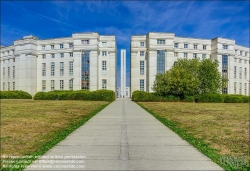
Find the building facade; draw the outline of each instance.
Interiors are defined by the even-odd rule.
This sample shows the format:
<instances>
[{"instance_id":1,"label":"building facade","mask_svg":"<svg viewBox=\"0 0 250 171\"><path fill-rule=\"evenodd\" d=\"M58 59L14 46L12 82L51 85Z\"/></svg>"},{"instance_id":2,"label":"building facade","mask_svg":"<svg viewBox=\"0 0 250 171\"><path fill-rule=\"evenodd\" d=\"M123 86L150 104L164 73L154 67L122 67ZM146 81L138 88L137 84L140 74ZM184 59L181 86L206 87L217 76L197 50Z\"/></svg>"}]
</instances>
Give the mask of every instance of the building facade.
<instances>
[{"instance_id":1,"label":"building facade","mask_svg":"<svg viewBox=\"0 0 250 171\"><path fill-rule=\"evenodd\" d=\"M125 87L125 94L123 95L121 95L121 87L117 87L117 91L116 94L117 98L129 98L130 96L130 87Z\"/></svg>"},{"instance_id":2,"label":"building facade","mask_svg":"<svg viewBox=\"0 0 250 171\"><path fill-rule=\"evenodd\" d=\"M130 84L131 94L136 90L140 90L148 92L153 92L152 88L154 84L156 74L164 73L172 67L175 61L182 58L191 59L195 58L202 59L209 59L213 60L217 59L219 62L218 70L223 76L229 80L226 86L222 91L222 93L229 94L236 94L249 95L249 48L235 44L235 40L227 39L223 38L205 39L192 38L178 37L173 33L150 32L146 35L136 35L131 37L130 58L131 74L130 76L131 80Z\"/></svg>"},{"instance_id":3,"label":"building facade","mask_svg":"<svg viewBox=\"0 0 250 171\"><path fill-rule=\"evenodd\" d=\"M33 95L37 92L42 91L46 92L56 90L77 90L84 89L92 91L102 89L106 89L116 91L117 87L116 80L117 54L116 40L115 36L100 35L97 33L74 33L71 37L50 39L40 40L36 37L32 36L25 36L23 39L14 41L13 45L5 47L1 46L1 90L23 90Z\"/></svg>"},{"instance_id":4,"label":"building facade","mask_svg":"<svg viewBox=\"0 0 250 171\"><path fill-rule=\"evenodd\" d=\"M121 68L120 66L121 71L121 75L120 86L121 84L120 91L120 97L124 97L122 98L126 97L126 50L122 49L121 52Z\"/></svg>"}]
</instances>

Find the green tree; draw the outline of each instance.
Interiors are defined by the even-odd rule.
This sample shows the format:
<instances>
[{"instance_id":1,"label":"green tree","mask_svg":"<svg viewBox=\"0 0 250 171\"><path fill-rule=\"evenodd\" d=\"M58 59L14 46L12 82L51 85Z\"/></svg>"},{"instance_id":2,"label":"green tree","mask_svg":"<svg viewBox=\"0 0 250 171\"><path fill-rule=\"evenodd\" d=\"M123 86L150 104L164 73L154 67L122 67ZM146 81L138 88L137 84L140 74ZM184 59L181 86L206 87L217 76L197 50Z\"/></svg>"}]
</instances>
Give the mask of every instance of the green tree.
<instances>
[{"instance_id":1,"label":"green tree","mask_svg":"<svg viewBox=\"0 0 250 171\"><path fill-rule=\"evenodd\" d=\"M156 75L155 83L153 89L157 94L162 96L173 95L183 98L187 96L198 94L214 93L218 93L221 86L221 78L220 74L217 69L218 65L218 61L213 62L209 59L200 61L197 59L187 60L189 59L181 59L176 62L174 66L164 74L160 74Z\"/></svg>"}]
</instances>

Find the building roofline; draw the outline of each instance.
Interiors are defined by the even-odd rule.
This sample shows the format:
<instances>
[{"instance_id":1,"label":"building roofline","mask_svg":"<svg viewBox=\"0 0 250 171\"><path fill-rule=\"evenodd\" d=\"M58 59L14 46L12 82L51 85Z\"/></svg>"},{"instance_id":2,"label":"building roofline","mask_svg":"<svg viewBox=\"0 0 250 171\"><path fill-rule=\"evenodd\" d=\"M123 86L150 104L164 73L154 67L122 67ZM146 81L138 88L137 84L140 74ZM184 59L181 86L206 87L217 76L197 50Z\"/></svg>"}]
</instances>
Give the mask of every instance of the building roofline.
<instances>
[{"instance_id":1,"label":"building roofline","mask_svg":"<svg viewBox=\"0 0 250 171\"><path fill-rule=\"evenodd\" d=\"M180 38L184 38L197 39L207 40L211 41L211 39L200 38L188 37L175 36L175 37Z\"/></svg>"}]
</instances>

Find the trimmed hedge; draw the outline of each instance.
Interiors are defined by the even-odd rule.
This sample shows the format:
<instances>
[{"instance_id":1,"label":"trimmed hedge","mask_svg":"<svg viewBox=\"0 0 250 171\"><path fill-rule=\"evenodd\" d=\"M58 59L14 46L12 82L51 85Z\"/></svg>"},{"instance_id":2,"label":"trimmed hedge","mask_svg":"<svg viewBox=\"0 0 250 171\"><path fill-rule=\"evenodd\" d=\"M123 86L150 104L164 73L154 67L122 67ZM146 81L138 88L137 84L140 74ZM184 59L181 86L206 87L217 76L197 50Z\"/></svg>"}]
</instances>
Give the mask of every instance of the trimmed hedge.
<instances>
[{"instance_id":1,"label":"trimmed hedge","mask_svg":"<svg viewBox=\"0 0 250 171\"><path fill-rule=\"evenodd\" d=\"M180 99L181 98L171 95L165 97L159 96L154 93L150 93L142 91L137 91L139 90L132 92L132 100L136 102L165 102L163 101L168 102L170 102L179 101Z\"/></svg>"},{"instance_id":2,"label":"trimmed hedge","mask_svg":"<svg viewBox=\"0 0 250 171\"><path fill-rule=\"evenodd\" d=\"M43 92L39 92L34 96L34 100L83 100L102 101L114 101L116 97L115 96L115 92L111 90L98 90L90 92L91 91L85 90L67 91L61 91L55 90L57 91Z\"/></svg>"},{"instance_id":3,"label":"trimmed hedge","mask_svg":"<svg viewBox=\"0 0 250 171\"><path fill-rule=\"evenodd\" d=\"M192 102L200 102L219 103L248 103L250 99L250 97L248 96L240 95L236 95L218 94L201 94L193 96L185 96L183 100L179 97L173 96L174 95L169 95L165 97L159 96L154 93L149 93L142 91L134 91L132 94L132 100L136 102L173 102L177 101Z\"/></svg>"},{"instance_id":4,"label":"trimmed hedge","mask_svg":"<svg viewBox=\"0 0 250 171\"><path fill-rule=\"evenodd\" d=\"M13 91L1 91L0 94L0 99L32 99L32 96L28 93L20 90L17 90Z\"/></svg>"}]
</instances>

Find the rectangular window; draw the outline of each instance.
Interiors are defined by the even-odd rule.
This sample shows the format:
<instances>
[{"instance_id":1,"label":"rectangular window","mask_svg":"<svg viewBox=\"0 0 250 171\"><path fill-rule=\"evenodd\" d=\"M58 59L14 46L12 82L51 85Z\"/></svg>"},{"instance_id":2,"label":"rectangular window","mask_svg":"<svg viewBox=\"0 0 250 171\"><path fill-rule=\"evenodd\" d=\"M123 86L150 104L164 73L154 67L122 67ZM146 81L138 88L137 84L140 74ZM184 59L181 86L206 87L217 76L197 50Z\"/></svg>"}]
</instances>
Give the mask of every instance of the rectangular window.
<instances>
[{"instance_id":1,"label":"rectangular window","mask_svg":"<svg viewBox=\"0 0 250 171\"><path fill-rule=\"evenodd\" d=\"M165 50L157 50L157 74L161 74L165 73Z\"/></svg>"},{"instance_id":2,"label":"rectangular window","mask_svg":"<svg viewBox=\"0 0 250 171\"><path fill-rule=\"evenodd\" d=\"M60 49L63 49L64 47L64 45L62 44L60 44Z\"/></svg>"},{"instance_id":3,"label":"rectangular window","mask_svg":"<svg viewBox=\"0 0 250 171\"><path fill-rule=\"evenodd\" d=\"M107 52L106 51L102 51L102 56L107 56Z\"/></svg>"},{"instance_id":4,"label":"rectangular window","mask_svg":"<svg viewBox=\"0 0 250 171\"><path fill-rule=\"evenodd\" d=\"M238 59L234 58L234 62L238 61L236 60Z\"/></svg>"},{"instance_id":5,"label":"rectangular window","mask_svg":"<svg viewBox=\"0 0 250 171\"><path fill-rule=\"evenodd\" d=\"M46 63L42 63L42 76L46 76Z\"/></svg>"},{"instance_id":6,"label":"rectangular window","mask_svg":"<svg viewBox=\"0 0 250 171\"><path fill-rule=\"evenodd\" d=\"M69 75L73 75L73 61L70 61L69 64Z\"/></svg>"},{"instance_id":7,"label":"rectangular window","mask_svg":"<svg viewBox=\"0 0 250 171\"><path fill-rule=\"evenodd\" d=\"M5 78L5 67L3 67L3 78Z\"/></svg>"},{"instance_id":8,"label":"rectangular window","mask_svg":"<svg viewBox=\"0 0 250 171\"><path fill-rule=\"evenodd\" d=\"M239 59L239 63L241 63L241 59Z\"/></svg>"},{"instance_id":9,"label":"rectangular window","mask_svg":"<svg viewBox=\"0 0 250 171\"><path fill-rule=\"evenodd\" d=\"M245 52L245 56L247 56L247 52Z\"/></svg>"},{"instance_id":10,"label":"rectangular window","mask_svg":"<svg viewBox=\"0 0 250 171\"><path fill-rule=\"evenodd\" d=\"M238 83L240 84L239 87L239 94L242 94L242 83Z\"/></svg>"},{"instance_id":11,"label":"rectangular window","mask_svg":"<svg viewBox=\"0 0 250 171\"><path fill-rule=\"evenodd\" d=\"M55 81L53 80L51 80L51 91L54 91L55 89Z\"/></svg>"},{"instance_id":12,"label":"rectangular window","mask_svg":"<svg viewBox=\"0 0 250 171\"><path fill-rule=\"evenodd\" d=\"M178 52L174 52L174 57L178 57Z\"/></svg>"},{"instance_id":13,"label":"rectangular window","mask_svg":"<svg viewBox=\"0 0 250 171\"><path fill-rule=\"evenodd\" d=\"M234 78L237 78L237 66L234 66Z\"/></svg>"},{"instance_id":14,"label":"rectangular window","mask_svg":"<svg viewBox=\"0 0 250 171\"><path fill-rule=\"evenodd\" d=\"M244 73L245 77L244 75L245 79L247 79L247 68L245 68Z\"/></svg>"},{"instance_id":15,"label":"rectangular window","mask_svg":"<svg viewBox=\"0 0 250 171\"><path fill-rule=\"evenodd\" d=\"M15 66L13 66L13 78L15 78Z\"/></svg>"},{"instance_id":16,"label":"rectangular window","mask_svg":"<svg viewBox=\"0 0 250 171\"><path fill-rule=\"evenodd\" d=\"M82 54L82 62L81 69L82 67L81 74L81 88L85 90L89 90L90 78L90 52L89 50L85 50Z\"/></svg>"},{"instance_id":17,"label":"rectangular window","mask_svg":"<svg viewBox=\"0 0 250 171\"><path fill-rule=\"evenodd\" d=\"M239 70L239 79L242 79L242 67L240 67Z\"/></svg>"},{"instance_id":18,"label":"rectangular window","mask_svg":"<svg viewBox=\"0 0 250 171\"><path fill-rule=\"evenodd\" d=\"M206 50L207 46L205 45L203 45L203 50Z\"/></svg>"},{"instance_id":19,"label":"rectangular window","mask_svg":"<svg viewBox=\"0 0 250 171\"><path fill-rule=\"evenodd\" d=\"M174 47L177 48L178 48L178 43L174 43Z\"/></svg>"},{"instance_id":20,"label":"rectangular window","mask_svg":"<svg viewBox=\"0 0 250 171\"><path fill-rule=\"evenodd\" d=\"M51 76L54 76L55 74L55 63L53 62L51 62Z\"/></svg>"},{"instance_id":21,"label":"rectangular window","mask_svg":"<svg viewBox=\"0 0 250 171\"><path fill-rule=\"evenodd\" d=\"M43 44L42 49L43 50L45 50L45 46Z\"/></svg>"},{"instance_id":22,"label":"rectangular window","mask_svg":"<svg viewBox=\"0 0 250 171\"><path fill-rule=\"evenodd\" d=\"M51 45L51 49L53 50L54 49L54 45Z\"/></svg>"},{"instance_id":23,"label":"rectangular window","mask_svg":"<svg viewBox=\"0 0 250 171\"><path fill-rule=\"evenodd\" d=\"M242 55L242 51L240 51L240 55Z\"/></svg>"},{"instance_id":24,"label":"rectangular window","mask_svg":"<svg viewBox=\"0 0 250 171\"><path fill-rule=\"evenodd\" d=\"M106 89L107 87L107 80L106 79L102 79L102 89Z\"/></svg>"},{"instance_id":25,"label":"rectangular window","mask_svg":"<svg viewBox=\"0 0 250 171\"><path fill-rule=\"evenodd\" d=\"M64 53L60 53L60 56L63 57L64 57Z\"/></svg>"},{"instance_id":26,"label":"rectangular window","mask_svg":"<svg viewBox=\"0 0 250 171\"><path fill-rule=\"evenodd\" d=\"M187 53L184 53L184 58L187 58L188 54L187 56Z\"/></svg>"},{"instance_id":27,"label":"rectangular window","mask_svg":"<svg viewBox=\"0 0 250 171\"><path fill-rule=\"evenodd\" d=\"M73 43L69 43L69 48L73 49L72 48L74 47Z\"/></svg>"},{"instance_id":28,"label":"rectangular window","mask_svg":"<svg viewBox=\"0 0 250 171\"><path fill-rule=\"evenodd\" d=\"M73 52L68 53L70 54L70 57L73 57Z\"/></svg>"},{"instance_id":29,"label":"rectangular window","mask_svg":"<svg viewBox=\"0 0 250 171\"><path fill-rule=\"evenodd\" d=\"M245 65L247 62L247 60L244 60Z\"/></svg>"},{"instance_id":30,"label":"rectangular window","mask_svg":"<svg viewBox=\"0 0 250 171\"><path fill-rule=\"evenodd\" d=\"M194 49L197 49L197 45L194 45Z\"/></svg>"},{"instance_id":31,"label":"rectangular window","mask_svg":"<svg viewBox=\"0 0 250 171\"><path fill-rule=\"evenodd\" d=\"M144 56L144 51L140 51L140 56Z\"/></svg>"},{"instance_id":32,"label":"rectangular window","mask_svg":"<svg viewBox=\"0 0 250 171\"><path fill-rule=\"evenodd\" d=\"M247 83L245 83L245 95L247 95Z\"/></svg>"},{"instance_id":33,"label":"rectangular window","mask_svg":"<svg viewBox=\"0 0 250 171\"><path fill-rule=\"evenodd\" d=\"M64 80L60 80L60 90L64 90Z\"/></svg>"},{"instance_id":34,"label":"rectangular window","mask_svg":"<svg viewBox=\"0 0 250 171\"><path fill-rule=\"evenodd\" d=\"M202 59L206 59L206 54L202 54Z\"/></svg>"},{"instance_id":35,"label":"rectangular window","mask_svg":"<svg viewBox=\"0 0 250 171\"><path fill-rule=\"evenodd\" d=\"M234 94L238 93L236 92L237 90L237 84L238 83L234 82Z\"/></svg>"},{"instance_id":36,"label":"rectangular window","mask_svg":"<svg viewBox=\"0 0 250 171\"><path fill-rule=\"evenodd\" d=\"M144 79L140 79L140 91L144 91Z\"/></svg>"},{"instance_id":37,"label":"rectangular window","mask_svg":"<svg viewBox=\"0 0 250 171\"><path fill-rule=\"evenodd\" d=\"M193 55L193 58L197 58L197 54L195 52Z\"/></svg>"},{"instance_id":38,"label":"rectangular window","mask_svg":"<svg viewBox=\"0 0 250 171\"><path fill-rule=\"evenodd\" d=\"M228 79L228 56L223 54L222 57L222 78L227 79ZM224 88L222 89L222 93L225 94L229 93L228 92L228 90L227 86L228 88L228 83L226 83Z\"/></svg>"},{"instance_id":39,"label":"rectangular window","mask_svg":"<svg viewBox=\"0 0 250 171\"><path fill-rule=\"evenodd\" d=\"M43 53L42 58L45 59L46 57L45 53L44 55Z\"/></svg>"},{"instance_id":40,"label":"rectangular window","mask_svg":"<svg viewBox=\"0 0 250 171\"><path fill-rule=\"evenodd\" d=\"M235 54L237 55L237 50L235 50Z\"/></svg>"},{"instance_id":41,"label":"rectangular window","mask_svg":"<svg viewBox=\"0 0 250 171\"><path fill-rule=\"evenodd\" d=\"M5 90L5 82L3 82L3 90Z\"/></svg>"},{"instance_id":42,"label":"rectangular window","mask_svg":"<svg viewBox=\"0 0 250 171\"><path fill-rule=\"evenodd\" d=\"M165 44L165 40L161 39L157 39L157 44Z\"/></svg>"},{"instance_id":43,"label":"rectangular window","mask_svg":"<svg viewBox=\"0 0 250 171\"><path fill-rule=\"evenodd\" d=\"M69 82L69 90L73 90L73 79L70 79Z\"/></svg>"},{"instance_id":44,"label":"rectangular window","mask_svg":"<svg viewBox=\"0 0 250 171\"><path fill-rule=\"evenodd\" d=\"M10 67L8 67L8 78L10 78Z\"/></svg>"},{"instance_id":45,"label":"rectangular window","mask_svg":"<svg viewBox=\"0 0 250 171\"><path fill-rule=\"evenodd\" d=\"M46 80L42 80L42 91L45 92L46 90Z\"/></svg>"},{"instance_id":46,"label":"rectangular window","mask_svg":"<svg viewBox=\"0 0 250 171\"><path fill-rule=\"evenodd\" d=\"M10 91L10 82L8 82L8 91Z\"/></svg>"},{"instance_id":47,"label":"rectangular window","mask_svg":"<svg viewBox=\"0 0 250 171\"><path fill-rule=\"evenodd\" d=\"M60 75L63 76L64 74L64 62L60 62Z\"/></svg>"},{"instance_id":48,"label":"rectangular window","mask_svg":"<svg viewBox=\"0 0 250 171\"><path fill-rule=\"evenodd\" d=\"M140 75L144 75L144 61L140 61Z\"/></svg>"},{"instance_id":49,"label":"rectangular window","mask_svg":"<svg viewBox=\"0 0 250 171\"><path fill-rule=\"evenodd\" d=\"M54 58L55 58L55 54L51 54L51 57Z\"/></svg>"},{"instance_id":50,"label":"rectangular window","mask_svg":"<svg viewBox=\"0 0 250 171\"><path fill-rule=\"evenodd\" d=\"M13 90L15 90L15 82L13 82Z\"/></svg>"},{"instance_id":51,"label":"rectangular window","mask_svg":"<svg viewBox=\"0 0 250 171\"><path fill-rule=\"evenodd\" d=\"M106 74L107 69L107 65L106 61L102 61L102 74Z\"/></svg>"},{"instance_id":52,"label":"rectangular window","mask_svg":"<svg viewBox=\"0 0 250 171\"><path fill-rule=\"evenodd\" d=\"M228 49L228 45L223 45L223 49Z\"/></svg>"},{"instance_id":53,"label":"rectangular window","mask_svg":"<svg viewBox=\"0 0 250 171\"><path fill-rule=\"evenodd\" d=\"M188 44L184 44L184 48L188 48Z\"/></svg>"},{"instance_id":54,"label":"rectangular window","mask_svg":"<svg viewBox=\"0 0 250 171\"><path fill-rule=\"evenodd\" d=\"M140 42L140 46L144 46L146 44L144 42Z\"/></svg>"},{"instance_id":55,"label":"rectangular window","mask_svg":"<svg viewBox=\"0 0 250 171\"><path fill-rule=\"evenodd\" d=\"M102 46L106 46L107 44L107 42L102 42Z\"/></svg>"},{"instance_id":56,"label":"rectangular window","mask_svg":"<svg viewBox=\"0 0 250 171\"><path fill-rule=\"evenodd\" d=\"M82 40L82 44L84 45L88 45L89 44L89 40Z\"/></svg>"},{"instance_id":57,"label":"rectangular window","mask_svg":"<svg viewBox=\"0 0 250 171\"><path fill-rule=\"evenodd\" d=\"M15 58L13 58L13 62L15 62Z\"/></svg>"}]
</instances>

